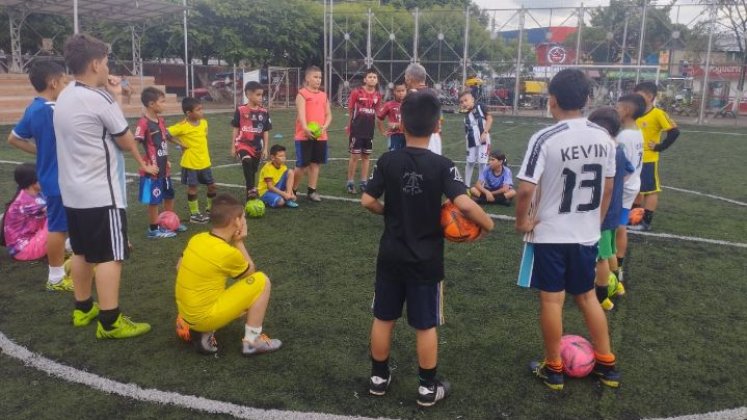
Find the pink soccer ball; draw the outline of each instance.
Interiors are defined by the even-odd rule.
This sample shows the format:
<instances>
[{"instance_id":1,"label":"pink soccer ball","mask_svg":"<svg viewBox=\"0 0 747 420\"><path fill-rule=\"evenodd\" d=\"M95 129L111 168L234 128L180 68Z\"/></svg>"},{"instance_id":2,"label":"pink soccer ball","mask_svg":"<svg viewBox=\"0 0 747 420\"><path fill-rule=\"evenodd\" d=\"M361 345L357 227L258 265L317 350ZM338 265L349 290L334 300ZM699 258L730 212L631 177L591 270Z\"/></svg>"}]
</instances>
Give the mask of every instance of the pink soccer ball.
<instances>
[{"instance_id":1,"label":"pink soccer ball","mask_svg":"<svg viewBox=\"0 0 747 420\"><path fill-rule=\"evenodd\" d=\"M165 211L160 213L158 219L158 223L161 228L171 231L175 231L179 228L180 224L180 220L177 214L171 211Z\"/></svg>"},{"instance_id":2,"label":"pink soccer ball","mask_svg":"<svg viewBox=\"0 0 747 420\"><path fill-rule=\"evenodd\" d=\"M560 351L562 360L564 365L564 373L570 377L581 378L590 374L593 369L595 362L594 350L590 342L583 337L575 335L564 335L561 339Z\"/></svg>"}]
</instances>

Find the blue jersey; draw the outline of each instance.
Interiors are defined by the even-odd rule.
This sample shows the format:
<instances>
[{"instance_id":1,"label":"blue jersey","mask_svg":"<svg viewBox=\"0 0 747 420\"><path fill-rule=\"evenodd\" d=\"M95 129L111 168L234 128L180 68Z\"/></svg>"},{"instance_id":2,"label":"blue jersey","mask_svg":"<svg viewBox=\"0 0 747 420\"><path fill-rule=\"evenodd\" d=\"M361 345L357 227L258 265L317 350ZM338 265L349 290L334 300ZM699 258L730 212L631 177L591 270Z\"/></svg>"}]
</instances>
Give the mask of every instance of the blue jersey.
<instances>
[{"instance_id":1,"label":"blue jersey","mask_svg":"<svg viewBox=\"0 0 747 420\"><path fill-rule=\"evenodd\" d=\"M27 108L22 118L13 129L13 135L21 139L28 141L34 140L37 148L36 166L37 176L42 190L46 196L60 196L58 181L58 164L56 150L56 140L53 122L53 115L55 103L37 96Z\"/></svg>"},{"instance_id":2,"label":"blue jersey","mask_svg":"<svg viewBox=\"0 0 747 420\"><path fill-rule=\"evenodd\" d=\"M619 224L620 214L622 210L623 198L624 176L629 173L628 169L630 166L626 158L623 146L618 144L615 149L616 172L615 171L612 195L608 210L604 220L601 226L601 230L607 230L616 229Z\"/></svg>"},{"instance_id":3,"label":"blue jersey","mask_svg":"<svg viewBox=\"0 0 747 420\"><path fill-rule=\"evenodd\" d=\"M479 176L479 181L482 182L484 187L490 191L495 191L505 185L513 186L512 175L511 170L505 165L503 165L502 172L498 175L494 174L492 170L488 165Z\"/></svg>"}]
</instances>

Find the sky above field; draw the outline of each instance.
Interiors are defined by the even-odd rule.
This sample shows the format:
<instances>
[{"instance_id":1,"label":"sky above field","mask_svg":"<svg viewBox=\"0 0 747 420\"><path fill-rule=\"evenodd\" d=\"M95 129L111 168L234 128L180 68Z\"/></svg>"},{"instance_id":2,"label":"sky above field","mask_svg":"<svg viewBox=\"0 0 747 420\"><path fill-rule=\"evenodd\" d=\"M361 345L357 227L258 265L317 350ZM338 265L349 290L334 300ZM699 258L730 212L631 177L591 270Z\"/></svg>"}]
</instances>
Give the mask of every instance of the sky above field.
<instances>
[{"instance_id":1,"label":"sky above field","mask_svg":"<svg viewBox=\"0 0 747 420\"><path fill-rule=\"evenodd\" d=\"M609 4L609 0L479 0L472 0L483 9L508 9L524 7L531 8L549 8L544 10L529 10L530 16L526 21L526 27L548 26L552 16L552 25L559 26L576 26L576 17L568 17L573 13L572 9L580 6L583 1L584 7L592 7L605 6ZM699 0L677 0L677 6L672 9L671 16L673 22L691 25L693 20L697 20L708 14L701 15L704 6L699 5ZM505 25L505 30L518 29L518 19L514 16L512 11L496 11L495 14L498 27ZM650 4L666 4L665 0L653 0ZM556 8L550 15L550 8Z\"/></svg>"}]
</instances>

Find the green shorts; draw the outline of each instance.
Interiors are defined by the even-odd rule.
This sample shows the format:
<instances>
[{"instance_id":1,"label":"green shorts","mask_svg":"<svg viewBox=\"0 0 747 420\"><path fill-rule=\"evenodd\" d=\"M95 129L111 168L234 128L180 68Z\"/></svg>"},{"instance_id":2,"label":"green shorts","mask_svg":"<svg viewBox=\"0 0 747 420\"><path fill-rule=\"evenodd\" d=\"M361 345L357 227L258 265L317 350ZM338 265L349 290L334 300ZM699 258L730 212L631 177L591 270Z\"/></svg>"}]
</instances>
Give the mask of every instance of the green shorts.
<instances>
[{"instance_id":1,"label":"green shorts","mask_svg":"<svg viewBox=\"0 0 747 420\"><path fill-rule=\"evenodd\" d=\"M609 230L601 230L601 237L598 246L598 260L602 260L610 258L616 255L616 237L614 228Z\"/></svg>"}]
</instances>

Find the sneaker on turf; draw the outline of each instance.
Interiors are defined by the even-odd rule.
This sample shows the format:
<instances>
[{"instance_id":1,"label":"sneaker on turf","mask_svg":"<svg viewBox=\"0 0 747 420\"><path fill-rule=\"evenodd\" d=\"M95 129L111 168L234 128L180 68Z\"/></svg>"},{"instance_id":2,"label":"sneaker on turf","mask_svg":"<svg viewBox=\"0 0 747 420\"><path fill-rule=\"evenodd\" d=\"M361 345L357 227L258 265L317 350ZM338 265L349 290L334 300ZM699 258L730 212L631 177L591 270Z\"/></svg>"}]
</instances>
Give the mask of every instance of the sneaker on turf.
<instances>
[{"instance_id":1,"label":"sneaker on turf","mask_svg":"<svg viewBox=\"0 0 747 420\"><path fill-rule=\"evenodd\" d=\"M561 391L564 386L564 377L563 373L558 373L550 369L546 366L546 362L532 361L529 366L532 373L543 381L544 384L552 390Z\"/></svg>"},{"instance_id":2,"label":"sneaker on turf","mask_svg":"<svg viewBox=\"0 0 747 420\"><path fill-rule=\"evenodd\" d=\"M289 208L298 208L299 206L299 205L296 201L292 200L288 200L287 202L286 200L286 206Z\"/></svg>"},{"instance_id":3,"label":"sneaker on turf","mask_svg":"<svg viewBox=\"0 0 747 420\"><path fill-rule=\"evenodd\" d=\"M625 295L625 288L622 281L618 281L613 295L616 296L621 296Z\"/></svg>"},{"instance_id":4,"label":"sneaker on turf","mask_svg":"<svg viewBox=\"0 0 747 420\"><path fill-rule=\"evenodd\" d=\"M647 232L652 230L651 225L647 223L643 222L639 223L641 224L627 226L627 229L633 231L640 231Z\"/></svg>"},{"instance_id":5,"label":"sneaker on turf","mask_svg":"<svg viewBox=\"0 0 747 420\"><path fill-rule=\"evenodd\" d=\"M46 284L46 289L49 291L74 291L73 281L70 277L66 275L57 283L52 283L48 280Z\"/></svg>"},{"instance_id":6,"label":"sneaker on turf","mask_svg":"<svg viewBox=\"0 0 747 420\"><path fill-rule=\"evenodd\" d=\"M320 202L322 201L321 197L318 192L314 192L308 195L308 199L311 201L316 202Z\"/></svg>"},{"instance_id":7,"label":"sneaker on turf","mask_svg":"<svg viewBox=\"0 0 747 420\"><path fill-rule=\"evenodd\" d=\"M346 192L349 194L356 194L356 190L353 182L348 181L346 185Z\"/></svg>"},{"instance_id":8,"label":"sneaker on turf","mask_svg":"<svg viewBox=\"0 0 747 420\"><path fill-rule=\"evenodd\" d=\"M178 314L176 320L175 325L176 329L176 333L179 338L188 343L191 342L191 334L189 324L182 318L181 314Z\"/></svg>"},{"instance_id":9,"label":"sneaker on turf","mask_svg":"<svg viewBox=\"0 0 747 420\"><path fill-rule=\"evenodd\" d=\"M99 312L99 308L98 304L94 302L92 308L88 312L84 312L78 309L74 309L72 317L73 325L76 327L81 327L86 326L98 316Z\"/></svg>"},{"instance_id":10,"label":"sneaker on turf","mask_svg":"<svg viewBox=\"0 0 747 420\"><path fill-rule=\"evenodd\" d=\"M265 353L276 351L282 346L282 342L277 339L271 339L266 334L262 334L252 342L242 338L242 354L246 356Z\"/></svg>"},{"instance_id":11,"label":"sneaker on turf","mask_svg":"<svg viewBox=\"0 0 747 420\"><path fill-rule=\"evenodd\" d=\"M419 385L418 392L417 405L424 407L428 407L432 406L449 395L451 387L450 383L446 381L436 380L432 385L428 386Z\"/></svg>"},{"instance_id":12,"label":"sneaker on turf","mask_svg":"<svg viewBox=\"0 0 747 420\"><path fill-rule=\"evenodd\" d=\"M116 321L112 325L113 329L109 330L104 329L100 321L99 320L96 333L96 337L100 339L118 339L134 337L147 333L151 330L151 326L146 323L138 323L134 322L128 317L120 313Z\"/></svg>"},{"instance_id":13,"label":"sneaker on turf","mask_svg":"<svg viewBox=\"0 0 747 420\"><path fill-rule=\"evenodd\" d=\"M187 231L187 226L181 223L180 224L175 231L177 233L182 233Z\"/></svg>"},{"instance_id":14,"label":"sneaker on turf","mask_svg":"<svg viewBox=\"0 0 747 420\"><path fill-rule=\"evenodd\" d=\"M380 377L375 375L370 377L369 384L369 393L376 396L381 396L385 395L388 388L391 382L392 377L391 372L387 378Z\"/></svg>"},{"instance_id":15,"label":"sneaker on turf","mask_svg":"<svg viewBox=\"0 0 747 420\"><path fill-rule=\"evenodd\" d=\"M609 387L615 388L619 387L620 383L621 376L617 370L616 370L614 365L611 366L602 364L597 362L594 367L592 373L599 378L600 382L605 385Z\"/></svg>"},{"instance_id":16,"label":"sneaker on turf","mask_svg":"<svg viewBox=\"0 0 747 420\"><path fill-rule=\"evenodd\" d=\"M200 213L194 213L190 215L190 223L201 224L205 224L209 222L209 217L204 215Z\"/></svg>"},{"instance_id":17,"label":"sneaker on turf","mask_svg":"<svg viewBox=\"0 0 747 420\"><path fill-rule=\"evenodd\" d=\"M148 228L147 237L149 239L156 239L171 238L176 236L176 232L165 229L159 227L152 230Z\"/></svg>"},{"instance_id":18,"label":"sneaker on turf","mask_svg":"<svg viewBox=\"0 0 747 420\"><path fill-rule=\"evenodd\" d=\"M601 303L602 308L606 311L611 311L614 307L614 303L609 298L605 298Z\"/></svg>"},{"instance_id":19,"label":"sneaker on turf","mask_svg":"<svg viewBox=\"0 0 747 420\"><path fill-rule=\"evenodd\" d=\"M217 353L218 349L218 344L216 339L214 335L214 331L208 332L197 332L190 329L190 334L192 341L193 346L198 353L208 355Z\"/></svg>"},{"instance_id":20,"label":"sneaker on turf","mask_svg":"<svg viewBox=\"0 0 747 420\"><path fill-rule=\"evenodd\" d=\"M363 193L366 191L367 187L367 182L363 181L359 183L359 190L362 194Z\"/></svg>"}]
</instances>

